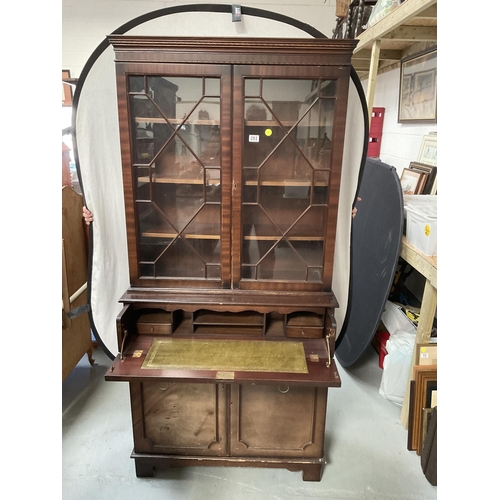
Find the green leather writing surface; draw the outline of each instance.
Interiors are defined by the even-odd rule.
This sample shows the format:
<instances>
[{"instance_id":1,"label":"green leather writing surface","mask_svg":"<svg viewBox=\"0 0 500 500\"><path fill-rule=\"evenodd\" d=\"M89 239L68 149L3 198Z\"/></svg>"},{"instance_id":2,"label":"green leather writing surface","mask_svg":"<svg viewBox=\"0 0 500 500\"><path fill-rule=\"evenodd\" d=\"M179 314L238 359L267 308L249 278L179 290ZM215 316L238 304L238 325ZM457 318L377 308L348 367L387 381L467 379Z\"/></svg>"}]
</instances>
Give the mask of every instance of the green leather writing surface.
<instances>
[{"instance_id":1,"label":"green leather writing surface","mask_svg":"<svg viewBox=\"0 0 500 500\"><path fill-rule=\"evenodd\" d=\"M308 373L307 365L302 342L235 340L169 339L165 340L155 339L142 365L141 369L174 369L207 370L247 371L264 372Z\"/></svg>"}]
</instances>

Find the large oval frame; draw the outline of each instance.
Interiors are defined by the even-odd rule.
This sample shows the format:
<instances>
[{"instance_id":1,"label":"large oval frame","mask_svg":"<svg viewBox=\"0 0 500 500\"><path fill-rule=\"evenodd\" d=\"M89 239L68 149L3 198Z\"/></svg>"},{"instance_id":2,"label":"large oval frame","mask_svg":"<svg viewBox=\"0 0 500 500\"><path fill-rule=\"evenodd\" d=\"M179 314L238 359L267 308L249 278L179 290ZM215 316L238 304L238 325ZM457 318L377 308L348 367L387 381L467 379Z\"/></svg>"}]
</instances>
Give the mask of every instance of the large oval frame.
<instances>
[{"instance_id":1,"label":"large oval frame","mask_svg":"<svg viewBox=\"0 0 500 500\"><path fill-rule=\"evenodd\" d=\"M230 14L232 10L232 5L212 4L200 4L198 5L186 5L163 8L141 15L127 22L112 32L112 34L123 34L140 25L158 18L174 14L200 12L223 13ZM105 39L96 48L86 63L78 79L73 98L72 121L71 131L76 169L84 200L85 200L85 187L82 179L80 161L78 150L78 139L76 131L78 106L87 77L94 64L110 45L109 41ZM241 6L241 15L258 17L286 24L301 30L315 38L327 38L323 33L311 26L295 19L278 13L256 8ZM369 132L368 110L364 91L356 71L351 67L350 76L359 96L364 122L364 131L363 146L356 190L352 203L353 208L356 202L367 153ZM92 301L92 284L93 270L92 266L93 258L94 239L93 224L89 231L89 252L87 286L87 298L89 319L93 334L103 350L111 360L117 355L112 353L104 341L96 326L91 305Z\"/></svg>"}]
</instances>

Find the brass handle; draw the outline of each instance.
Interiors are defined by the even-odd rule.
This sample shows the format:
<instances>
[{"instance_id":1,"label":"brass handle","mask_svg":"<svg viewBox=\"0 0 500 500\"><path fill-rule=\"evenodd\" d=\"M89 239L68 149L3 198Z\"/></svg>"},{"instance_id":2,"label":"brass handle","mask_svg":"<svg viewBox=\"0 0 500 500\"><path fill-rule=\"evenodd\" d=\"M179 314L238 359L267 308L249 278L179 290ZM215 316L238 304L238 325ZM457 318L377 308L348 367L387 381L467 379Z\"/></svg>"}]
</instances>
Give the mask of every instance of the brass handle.
<instances>
[{"instance_id":1,"label":"brass handle","mask_svg":"<svg viewBox=\"0 0 500 500\"><path fill-rule=\"evenodd\" d=\"M125 329L123 333L123 337L120 352L120 359L123 360L124 360L124 357L123 352L125 340L127 336L128 332L129 331Z\"/></svg>"},{"instance_id":2,"label":"brass handle","mask_svg":"<svg viewBox=\"0 0 500 500\"><path fill-rule=\"evenodd\" d=\"M283 394L287 394L285 393L289 392L290 387L288 386L286 386L286 390L282 390L279 385L278 387L278 391Z\"/></svg>"},{"instance_id":3,"label":"brass handle","mask_svg":"<svg viewBox=\"0 0 500 500\"><path fill-rule=\"evenodd\" d=\"M326 342L327 346L328 358L326 364L327 368L331 366L332 359L332 356L330 344L330 340L335 334L335 329L331 328L329 332L326 336Z\"/></svg>"}]
</instances>

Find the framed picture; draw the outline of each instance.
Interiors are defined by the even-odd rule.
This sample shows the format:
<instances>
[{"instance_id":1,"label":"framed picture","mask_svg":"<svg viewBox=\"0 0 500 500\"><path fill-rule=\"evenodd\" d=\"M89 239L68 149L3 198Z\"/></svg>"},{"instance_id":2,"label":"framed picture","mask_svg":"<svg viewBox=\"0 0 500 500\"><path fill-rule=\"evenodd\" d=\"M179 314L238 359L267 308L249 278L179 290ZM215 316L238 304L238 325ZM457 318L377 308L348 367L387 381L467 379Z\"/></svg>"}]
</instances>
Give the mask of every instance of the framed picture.
<instances>
[{"instance_id":1,"label":"framed picture","mask_svg":"<svg viewBox=\"0 0 500 500\"><path fill-rule=\"evenodd\" d=\"M411 195L418 194L422 194L427 180L428 175L424 172L417 170L412 170L409 168L404 168L400 179L403 192L403 194L407 194Z\"/></svg>"},{"instance_id":2,"label":"framed picture","mask_svg":"<svg viewBox=\"0 0 500 500\"><path fill-rule=\"evenodd\" d=\"M401 60L400 77L399 107L398 114L398 123L437 123L437 47L430 50Z\"/></svg>"},{"instance_id":3,"label":"framed picture","mask_svg":"<svg viewBox=\"0 0 500 500\"><path fill-rule=\"evenodd\" d=\"M433 394L437 389L437 365L418 365L414 367L414 382L415 382L413 395L412 416L411 449L416 451L418 456L421 454L422 446L422 435L423 417L422 410L425 408L432 408L432 402Z\"/></svg>"},{"instance_id":4,"label":"framed picture","mask_svg":"<svg viewBox=\"0 0 500 500\"><path fill-rule=\"evenodd\" d=\"M423 136L422 142L417 161L424 164L433 166L437 166L437 135L431 135Z\"/></svg>"},{"instance_id":5,"label":"framed picture","mask_svg":"<svg viewBox=\"0 0 500 500\"><path fill-rule=\"evenodd\" d=\"M433 408L423 408L422 411L422 432L421 444L420 446L422 451L423 449L432 416Z\"/></svg>"},{"instance_id":6,"label":"framed picture","mask_svg":"<svg viewBox=\"0 0 500 500\"><path fill-rule=\"evenodd\" d=\"M417 356L416 360L416 364L421 366L426 365L437 365L437 344L425 343L417 344L416 349Z\"/></svg>"},{"instance_id":7,"label":"framed picture","mask_svg":"<svg viewBox=\"0 0 500 500\"><path fill-rule=\"evenodd\" d=\"M71 79L69 70L62 70L62 106L72 106L72 87L69 83L70 78Z\"/></svg>"},{"instance_id":8,"label":"framed picture","mask_svg":"<svg viewBox=\"0 0 500 500\"><path fill-rule=\"evenodd\" d=\"M435 194L436 189L435 182L437 170L437 167L416 162L410 162L409 167L410 170L414 170L420 172L427 173L427 178L422 194Z\"/></svg>"},{"instance_id":9,"label":"framed picture","mask_svg":"<svg viewBox=\"0 0 500 500\"><path fill-rule=\"evenodd\" d=\"M415 449L413 445L414 423L414 419L415 409L414 411L415 403L415 380L410 380L409 401L408 423L407 442L407 451L414 451Z\"/></svg>"}]
</instances>

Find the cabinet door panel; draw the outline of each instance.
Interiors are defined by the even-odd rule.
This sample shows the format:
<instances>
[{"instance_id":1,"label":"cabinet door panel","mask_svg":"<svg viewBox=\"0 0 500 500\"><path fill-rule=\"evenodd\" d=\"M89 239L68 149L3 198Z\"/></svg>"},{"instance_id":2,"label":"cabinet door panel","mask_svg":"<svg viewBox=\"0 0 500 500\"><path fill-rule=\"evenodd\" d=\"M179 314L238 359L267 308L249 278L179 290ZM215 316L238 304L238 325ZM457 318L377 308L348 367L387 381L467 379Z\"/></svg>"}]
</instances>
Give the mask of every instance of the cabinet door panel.
<instances>
[{"instance_id":1,"label":"cabinet door panel","mask_svg":"<svg viewBox=\"0 0 500 500\"><path fill-rule=\"evenodd\" d=\"M172 383L157 380L152 382L131 383L131 396L133 412L135 451L140 452L177 454L222 455L226 452L226 392L221 384L194 384Z\"/></svg>"},{"instance_id":2,"label":"cabinet door panel","mask_svg":"<svg viewBox=\"0 0 500 500\"><path fill-rule=\"evenodd\" d=\"M322 457L325 419L327 388L311 388L292 386L247 384L231 386L231 454L237 456Z\"/></svg>"},{"instance_id":3,"label":"cabinet door panel","mask_svg":"<svg viewBox=\"0 0 500 500\"><path fill-rule=\"evenodd\" d=\"M139 251L140 271L143 276L173 278L221 278L220 257L221 211L220 178L221 159L220 128L220 79L199 77L185 77L131 76L129 83L133 131L134 169L137 173L136 197L140 239Z\"/></svg>"},{"instance_id":4,"label":"cabinet door panel","mask_svg":"<svg viewBox=\"0 0 500 500\"><path fill-rule=\"evenodd\" d=\"M241 227L235 233L241 235L240 241L233 241L235 253L242 257L233 261L233 279L243 288L275 287L278 282L311 290L320 289L331 282L331 256L328 252L335 235L337 205L332 203L331 188L336 189L340 182L342 146L335 138L345 119L345 105L339 105L339 98L346 91L346 73L336 68L276 67L271 69L235 67L234 98L235 121L233 134L236 143L241 144L241 155L233 157L234 178L241 179L241 198L235 200L241 209Z\"/></svg>"},{"instance_id":5,"label":"cabinet door panel","mask_svg":"<svg viewBox=\"0 0 500 500\"><path fill-rule=\"evenodd\" d=\"M118 85L128 101L128 109L122 119L127 121L127 127L122 127L123 144L130 143L130 152L122 147L128 226L136 228L136 234L129 234L129 253L131 280L146 285L161 282L177 286L185 279L193 286L209 286L222 287L230 281L230 256L227 251L221 252L222 247L229 248L230 228L230 198L222 193L229 190L231 179L230 148L222 145L230 136L230 122L227 118L231 105L230 66L217 66L196 67L164 64L153 69L147 65L129 65L125 74L119 75Z\"/></svg>"}]
</instances>

